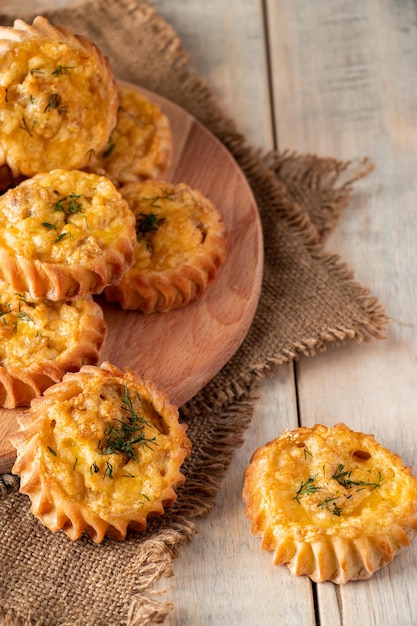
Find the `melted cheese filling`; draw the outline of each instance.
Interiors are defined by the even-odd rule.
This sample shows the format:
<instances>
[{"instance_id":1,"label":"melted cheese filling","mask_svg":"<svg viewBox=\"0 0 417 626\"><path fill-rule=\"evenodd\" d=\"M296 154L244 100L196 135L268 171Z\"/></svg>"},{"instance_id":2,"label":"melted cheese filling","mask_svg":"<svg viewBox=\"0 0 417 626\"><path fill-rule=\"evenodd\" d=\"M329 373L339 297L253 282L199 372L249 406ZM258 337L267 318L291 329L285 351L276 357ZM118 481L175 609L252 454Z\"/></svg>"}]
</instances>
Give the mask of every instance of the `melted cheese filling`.
<instances>
[{"instance_id":1,"label":"melted cheese filling","mask_svg":"<svg viewBox=\"0 0 417 626\"><path fill-rule=\"evenodd\" d=\"M22 172L30 175L35 172L50 170L65 165L69 170L87 164L93 152L101 149L108 139L107 111L114 98L115 88L98 65L97 58L81 48L72 47L64 42L42 38L35 38L20 42L2 57L2 70L0 78L0 124L2 130L0 146L6 155L6 160L12 167L17 163Z\"/></svg>"},{"instance_id":2,"label":"melted cheese filling","mask_svg":"<svg viewBox=\"0 0 417 626\"><path fill-rule=\"evenodd\" d=\"M79 335L83 325L81 321L83 316L86 312L86 302L82 299L66 302L34 301L25 295L16 293L6 285L2 284L0 295L0 364L12 370L22 368L30 369L34 365L44 362L59 360L60 355L78 342Z\"/></svg>"},{"instance_id":3,"label":"melted cheese filling","mask_svg":"<svg viewBox=\"0 0 417 626\"><path fill-rule=\"evenodd\" d=\"M119 96L119 106L116 125L111 134L105 148L99 153L94 161L94 167L101 167L112 176L123 176L123 169L128 165L130 173L138 175L152 175L155 166L160 158L160 149L169 132L168 125L159 108L139 93L130 89L120 86L118 90Z\"/></svg>"},{"instance_id":4,"label":"melted cheese filling","mask_svg":"<svg viewBox=\"0 0 417 626\"><path fill-rule=\"evenodd\" d=\"M92 174L56 170L51 174L26 181L0 197L0 246L21 257L46 262L67 264L88 261L92 262L126 229L126 220L130 212L125 202L109 180Z\"/></svg>"},{"instance_id":5,"label":"melted cheese filling","mask_svg":"<svg viewBox=\"0 0 417 626\"><path fill-rule=\"evenodd\" d=\"M121 191L136 217L137 223L137 244L135 248L135 261L134 268L138 270L147 270L162 271L180 266L190 260L200 249L206 237L208 225L212 218L212 213L208 207L197 199L190 189L177 189L167 184L165 188L149 182L143 183L140 194ZM149 230L154 221L154 229Z\"/></svg>"},{"instance_id":6,"label":"melted cheese filling","mask_svg":"<svg viewBox=\"0 0 417 626\"><path fill-rule=\"evenodd\" d=\"M159 498L170 484L168 480L172 471L170 463L170 452L173 444L163 418L156 413L150 401L138 395L135 391L113 383L103 387L90 380L79 394L48 408L48 417L51 427L40 435L38 456L45 470L72 500L85 504L104 519L140 509L146 510L148 502ZM141 440L125 447L131 452L109 451L116 446L111 443L117 440L126 441L130 438ZM137 417L136 428L127 429L132 426L132 410ZM131 402L131 411L126 409L125 392Z\"/></svg>"},{"instance_id":7,"label":"melted cheese filling","mask_svg":"<svg viewBox=\"0 0 417 626\"><path fill-rule=\"evenodd\" d=\"M280 446L269 446L266 458L262 460L262 498L271 524L279 524L274 528L277 535L290 535L299 541L314 536L320 531L332 534L343 532L344 536L358 536L372 528L376 531L389 526L404 512L405 516L409 515L408 503L416 499L415 484L407 480L402 465L398 468L392 461L394 456L376 444L353 433L349 435L344 431L329 436L316 434L303 437L289 433L287 439L280 439Z\"/></svg>"}]
</instances>

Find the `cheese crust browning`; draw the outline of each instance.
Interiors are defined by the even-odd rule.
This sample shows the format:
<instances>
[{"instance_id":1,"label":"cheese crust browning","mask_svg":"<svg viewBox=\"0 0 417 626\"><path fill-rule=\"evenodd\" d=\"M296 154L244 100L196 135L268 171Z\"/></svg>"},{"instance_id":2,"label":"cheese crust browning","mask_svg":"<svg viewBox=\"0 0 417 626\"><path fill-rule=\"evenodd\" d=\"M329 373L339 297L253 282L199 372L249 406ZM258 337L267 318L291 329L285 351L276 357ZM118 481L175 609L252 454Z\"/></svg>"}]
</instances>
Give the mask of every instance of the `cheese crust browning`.
<instances>
[{"instance_id":1,"label":"cheese crust browning","mask_svg":"<svg viewBox=\"0 0 417 626\"><path fill-rule=\"evenodd\" d=\"M112 132L105 147L93 157L88 167L88 171L107 176L118 186L130 182L146 179L159 179L165 174L172 155L172 135L168 119L157 105L152 102L135 88L118 82L119 105L116 126Z\"/></svg>"},{"instance_id":2,"label":"cheese crust browning","mask_svg":"<svg viewBox=\"0 0 417 626\"><path fill-rule=\"evenodd\" d=\"M44 300L33 300L28 294L16 293L8 284L0 283L0 406L10 408L29 405L32 398L40 396L47 387L62 380L63 375L69 371L78 371L83 364L96 364L105 338L107 329L101 308L88 296L72 301L53 302Z\"/></svg>"},{"instance_id":3,"label":"cheese crust browning","mask_svg":"<svg viewBox=\"0 0 417 626\"><path fill-rule=\"evenodd\" d=\"M165 393L127 368L120 369L105 361L101 367L85 366L77 373L66 375L62 382L49 388L42 397L32 401L30 411L19 416L20 430L11 440L17 451L17 458L12 471L20 476L22 493L28 494L32 502L32 512L53 532L63 530L72 540L76 540L85 532L96 542L101 542L106 535L119 540L125 539L128 528L140 532L147 527L147 518L163 514L166 507L172 505L177 497L175 490L186 479L180 471L181 464L190 453L191 444L186 434L187 425L178 423L178 409L170 403Z\"/></svg>"},{"instance_id":4,"label":"cheese crust browning","mask_svg":"<svg viewBox=\"0 0 417 626\"><path fill-rule=\"evenodd\" d=\"M10 284L17 291L30 293L33 298L47 298L54 301L90 293L100 293L107 284L118 283L124 271L133 263L136 239L135 230L135 219L127 204L115 187L107 178L79 171L55 170L26 180L0 197L0 279Z\"/></svg>"},{"instance_id":5,"label":"cheese crust browning","mask_svg":"<svg viewBox=\"0 0 417 626\"><path fill-rule=\"evenodd\" d=\"M252 533L262 536L262 549L274 551L274 564L286 564L293 575L306 575L318 583L329 580L339 584L352 580L369 578L374 572L390 562L399 551L408 546L417 531L417 480L399 457L376 442L374 436L352 431L343 423L329 428L319 425L284 431L280 437L256 450L245 473L243 497L246 502L246 515L252 521Z\"/></svg>"},{"instance_id":6,"label":"cheese crust browning","mask_svg":"<svg viewBox=\"0 0 417 626\"><path fill-rule=\"evenodd\" d=\"M202 296L208 286L214 279L227 256L227 239L226 228L220 213L207 198L184 183L174 184L168 182L147 180L142 182L125 184L120 190L136 218L137 243L135 249L135 262L125 274L118 286L106 288L104 292L106 299L111 302L119 302L123 309L141 311L145 313L160 312L184 306L193 300Z\"/></svg>"},{"instance_id":7,"label":"cheese crust browning","mask_svg":"<svg viewBox=\"0 0 417 626\"><path fill-rule=\"evenodd\" d=\"M117 87L108 61L94 44L81 36L74 35L62 26L54 27L43 17L37 16L31 25L17 19L12 27L0 27L0 165L8 164L14 179L21 175L29 177L37 173L59 168L78 169L88 165L91 157L105 146L111 131L115 127L118 103Z\"/></svg>"}]
</instances>

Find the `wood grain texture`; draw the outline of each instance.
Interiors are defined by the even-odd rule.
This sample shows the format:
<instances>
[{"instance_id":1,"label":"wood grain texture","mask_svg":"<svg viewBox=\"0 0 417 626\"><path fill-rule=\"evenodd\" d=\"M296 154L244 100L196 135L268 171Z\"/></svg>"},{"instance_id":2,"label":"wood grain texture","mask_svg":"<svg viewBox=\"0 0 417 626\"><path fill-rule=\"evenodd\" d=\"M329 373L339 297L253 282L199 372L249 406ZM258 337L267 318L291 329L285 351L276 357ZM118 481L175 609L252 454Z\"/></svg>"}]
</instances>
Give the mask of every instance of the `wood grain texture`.
<instances>
[{"instance_id":1,"label":"wood grain texture","mask_svg":"<svg viewBox=\"0 0 417 626\"><path fill-rule=\"evenodd\" d=\"M356 279L371 288L384 304L391 319L386 340L359 346L353 345L308 359L301 359L296 369L301 423L310 426L319 421L329 426L341 420L354 429L374 434L379 442L401 455L417 474L415 424L416 416L415 391L417 384L417 335L415 321L417 294L414 284L417 277L417 229L415 217L417 192L417 88L413 77L417 54L416 3L411 1L323 1L313 4L306 0L269 0L268 6L274 98L280 148L336 156L341 159L358 159L368 155L375 165L375 171L356 187L356 193L340 225L328 242L327 248L338 253L354 271ZM321 626L366 624L370 626L410 626L417 623L417 546L415 542L387 567L363 584L350 583L340 588L327 584L318 586L318 602Z\"/></svg>"},{"instance_id":2,"label":"wood grain texture","mask_svg":"<svg viewBox=\"0 0 417 626\"><path fill-rule=\"evenodd\" d=\"M164 313L146 315L136 312L123 312L119 306L108 304L99 299L108 327L108 334L101 356L101 361L109 361L118 366L127 366L147 377L166 390L172 402L180 406L189 400L216 374L235 352L243 340L251 324L258 302L262 278L263 255L262 234L258 211L250 188L238 165L221 143L183 109L155 94L145 92L151 100L158 103L171 122L175 152L173 160L165 179L174 182L183 182L200 191L211 200L222 214L228 231L229 254L214 282L210 284L203 297L182 308ZM16 430L16 411L0 409L0 472L9 471L16 455L8 440L11 433Z\"/></svg>"}]
</instances>

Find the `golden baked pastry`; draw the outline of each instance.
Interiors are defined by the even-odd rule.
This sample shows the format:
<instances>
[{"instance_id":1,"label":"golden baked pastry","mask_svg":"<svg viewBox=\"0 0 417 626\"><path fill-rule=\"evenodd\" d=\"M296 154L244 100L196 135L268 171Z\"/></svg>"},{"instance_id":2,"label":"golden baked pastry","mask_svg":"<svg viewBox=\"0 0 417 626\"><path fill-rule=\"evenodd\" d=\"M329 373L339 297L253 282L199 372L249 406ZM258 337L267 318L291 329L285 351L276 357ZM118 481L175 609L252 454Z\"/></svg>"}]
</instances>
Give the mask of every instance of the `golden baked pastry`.
<instances>
[{"instance_id":1,"label":"golden baked pastry","mask_svg":"<svg viewBox=\"0 0 417 626\"><path fill-rule=\"evenodd\" d=\"M52 302L45 300L34 300L28 294L16 293L8 284L0 283L0 406L8 408L30 404L32 398L40 395L49 386L61 380L66 371L78 371L83 364L96 364L106 335L106 326L101 309L90 296L71 301Z\"/></svg>"},{"instance_id":2,"label":"golden baked pastry","mask_svg":"<svg viewBox=\"0 0 417 626\"><path fill-rule=\"evenodd\" d=\"M42 397L32 401L30 410L19 417L20 431L11 440L17 451L17 458L12 471L20 476L20 491L28 495L32 502L31 511L51 530L55 532L61 529L74 541L85 532L96 542L101 542L106 535L121 540L125 538L128 529L139 531L146 529L147 518L163 514L166 507L172 505L177 498L175 489L186 480L179 468L190 452L191 445L186 433L187 425L178 423L178 410L169 401L165 393L127 368L122 370L105 361L101 367L85 366L78 372L65 375L62 382L50 387Z\"/></svg>"},{"instance_id":3,"label":"golden baked pastry","mask_svg":"<svg viewBox=\"0 0 417 626\"><path fill-rule=\"evenodd\" d=\"M52 26L45 17L36 17L31 26L18 18L11 27L0 27L0 165L7 164L11 169L14 178L22 174L29 177L37 173L59 168L76 169L87 165L92 154L100 151L106 144L110 133L116 123L118 100L117 89L109 63L97 46L82 36L74 35L62 26Z\"/></svg>"},{"instance_id":4,"label":"golden baked pastry","mask_svg":"<svg viewBox=\"0 0 417 626\"><path fill-rule=\"evenodd\" d=\"M110 136L106 146L97 155L93 156L88 167L88 171L107 176L118 186L122 184L150 178L155 179L161 178L166 171L172 155L172 135L168 118L164 115L159 107L134 87L118 82L119 105L116 126Z\"/></svg>"},{"instance_id":5,"label":"golden baked pastry","mask_svg":"<svg viewBox=\"0 0 417 626\"><path fill-rule=\"evenodd\" d=\"M344 423L328 428L322 425L286 430L276 439L256 450L245 472L243 497L247 504L246 515L252 521L252 533L262 536L262 549L274 551L274 564L286 564L293 575L307 575L316 582L331 581L341 584L351 580L369 578L374 572L390 562L399 551L409 545L417 530L417 480L399 457L377 443L374 436L352 431Z\"/></svg>"},{"instance_id":6,"label":"golden baked pastry","mask_svg":"<svg viewBox=\"0 0 417 626\"><path fill-rule=\"evenodd\" d=\"M210 201L197 190L192 189L184 183L174 184L162 181L146 181L126 184L119 190L136 217L137 242L135 249L135 261L117 286L107 287L104 292L106 299L111 302L118 302L124 310L136 310L148 313L181 307L203 294L210 282L214 280L227 255L227 238L225 225L219 212Z\"/></svg>"},{"instance_id":7,"label":"golden baked pastry","mask_svg":"<svg viewBox=\"0 0 417 626\"><path fill-rule=\"evenodd\" d=\"M105 285L119 282L124 271L133 263L136 238L134 217L127 204L115 187L107 178L79 171L54 170L26 180L0 197L0 280L7 282L17 291L30 293L32 297L54 300L102 291Z\"/></svg>"}]
</instances>

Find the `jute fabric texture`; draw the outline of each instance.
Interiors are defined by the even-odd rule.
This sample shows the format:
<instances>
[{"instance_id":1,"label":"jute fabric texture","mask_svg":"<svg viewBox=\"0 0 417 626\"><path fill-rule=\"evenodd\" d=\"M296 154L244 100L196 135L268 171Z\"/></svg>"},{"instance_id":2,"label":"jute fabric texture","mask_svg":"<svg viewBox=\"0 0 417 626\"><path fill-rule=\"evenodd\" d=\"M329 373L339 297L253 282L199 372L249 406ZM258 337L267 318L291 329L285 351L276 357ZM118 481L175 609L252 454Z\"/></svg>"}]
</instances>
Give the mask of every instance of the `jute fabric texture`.
<instances>
[{"instance_id":1,"label":"jute fabric texture","mask_svg":"<svg viewBox=\"0 0 417 626\"><path fill-rule=\"evenodd\" d=\"M255 196L263 224L265 264L262 292L255 319L244 343L219 374L191 401L181 409L182 418L188 422L193 451L184 468L187 479L173 508L163 517L153 520L144 534L131 534L123 544L107 540L96 546L87 537L72 543L63 533L53 534L30 515L28 498L18 493L17 478L6 474L0 481L0 614L5 624L48 626L100 626L143 625L163 621L172 606L153 593L152 584L160 577L172 573L172 563L181 545L195 534L194 519L211 511L222 478L252 416L252 406L261 380L303 354L312 355L318 350L350 340L361 342L383 336L387 320L380 304L365 288L354 282L351 272L341 260L323 249L323 241L337 223L342 210L348 203L355 180L372 169L365 160L357 166L311 155L261 154L251 149L232 121L223 114L206 83L193 69L174 30L146 3L133 0L90 0L77 6L44 14L55 24L64 24L74 32L85 35L98 44L111 61L115 76L159 93L186 109L224 143L246 175ZM0 16L2 24L11 23L14 17L32 18L32 16Z\"/></svg>"}]
</instances>

